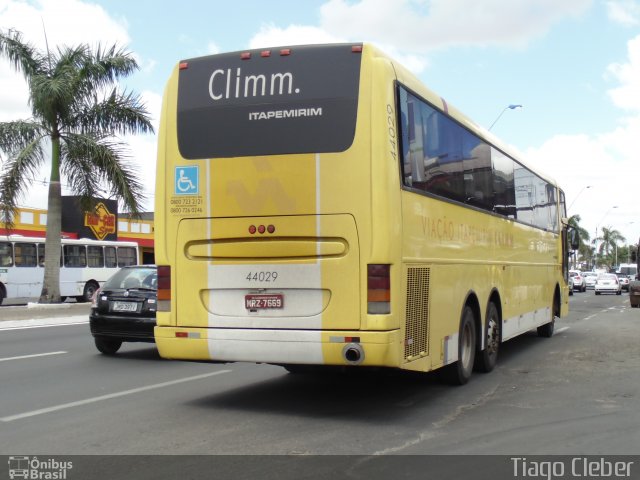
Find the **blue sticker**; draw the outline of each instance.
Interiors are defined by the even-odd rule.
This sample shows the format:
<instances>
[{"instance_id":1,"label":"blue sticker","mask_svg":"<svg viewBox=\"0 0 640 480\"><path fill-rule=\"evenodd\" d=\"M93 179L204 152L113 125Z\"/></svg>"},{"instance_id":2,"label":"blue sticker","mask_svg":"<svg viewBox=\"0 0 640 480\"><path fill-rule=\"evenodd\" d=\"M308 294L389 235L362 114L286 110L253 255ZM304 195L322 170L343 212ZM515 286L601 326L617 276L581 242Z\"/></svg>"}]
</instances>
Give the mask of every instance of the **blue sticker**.
<instances>
[{"instance_id":1,"label":"blue sticker","mask_svg":"<svg viewBox=\"0 0 640 480\"><path fill-rule=\"evenodd\" d=\"M176 195L198 195L199 191L198 183L199 175L199 166L179 166L175 168L175 188L174 190Z\"/></svg>"}]
</instances>

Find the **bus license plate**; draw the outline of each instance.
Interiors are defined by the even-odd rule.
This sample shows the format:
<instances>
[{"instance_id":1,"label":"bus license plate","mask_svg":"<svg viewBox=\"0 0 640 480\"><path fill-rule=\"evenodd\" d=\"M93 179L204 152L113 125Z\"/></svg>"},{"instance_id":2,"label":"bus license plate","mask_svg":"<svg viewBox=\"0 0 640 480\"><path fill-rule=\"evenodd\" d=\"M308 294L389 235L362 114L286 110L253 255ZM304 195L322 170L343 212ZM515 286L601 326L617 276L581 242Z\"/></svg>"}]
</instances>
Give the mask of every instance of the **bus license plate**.
<instances>
[{"instance_id":1,"label":"bus license plate","mask_svg":"<svg viewBox=\"0 0 640 480\"><path fill-rule=\"evenodd\" d=\"M245 296L245 308L249 310L264 309L280 309L284 307L284 294L250 294Z\"/></svg>"},{"instance_id":2,"label":"bus license plate","mask_svg":"<svg viewBox=\"0 0 640 480\"><path fill-rule=\"evenodd\" d=\"M114 301L112 311L121 312L136 312L138 304L134 302L128 302Z\"/></svg>"}]
</instances>

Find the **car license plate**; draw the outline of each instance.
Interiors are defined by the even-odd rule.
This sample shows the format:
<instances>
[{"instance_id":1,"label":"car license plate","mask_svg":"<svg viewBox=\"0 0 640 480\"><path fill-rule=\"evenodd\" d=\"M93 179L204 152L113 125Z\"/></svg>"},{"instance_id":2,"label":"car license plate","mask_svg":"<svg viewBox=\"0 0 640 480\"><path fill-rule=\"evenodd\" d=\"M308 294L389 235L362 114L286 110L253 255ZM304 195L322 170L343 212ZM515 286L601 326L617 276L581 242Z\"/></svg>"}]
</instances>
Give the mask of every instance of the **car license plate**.
<instances>
[{"instance_id":1,"label":"car license plate","mask_svg":"<svg viewBox=\"0 0 640 480\"><path fill-rule=\"evenodd\" d=\"M266 309L280 309L284 307L284 294L249 294L245 296L245 308L249 310Z\"/></svg>"},{"instance_id":2,"label":"car license plate","mask_svg":"<svg viewBox=\"0 0 640 480\"><path fill-rule=\"evenodd\" d=\"M112 307L112 311L121 312L136 312L138 307L138 304L134 302L127 302L115 301Z\"/></svg>"}]
</instances>

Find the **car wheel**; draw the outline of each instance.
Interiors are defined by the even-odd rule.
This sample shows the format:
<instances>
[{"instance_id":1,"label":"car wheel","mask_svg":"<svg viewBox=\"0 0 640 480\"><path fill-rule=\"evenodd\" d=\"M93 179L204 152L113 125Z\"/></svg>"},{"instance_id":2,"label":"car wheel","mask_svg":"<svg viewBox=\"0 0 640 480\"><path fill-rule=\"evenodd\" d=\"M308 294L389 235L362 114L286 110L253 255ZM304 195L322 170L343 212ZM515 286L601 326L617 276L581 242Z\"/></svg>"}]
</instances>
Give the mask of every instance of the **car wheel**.
<instances>
[{"instance_id":1,"label":"car wheel","mask_svg":"<svg viewBox=\"0 0 640 480\"><path fill-rule=\"evenodd\" d=\"M116 353L120 348L122 344L122 341L118 339L105 338L101 337L94 337L96 347L100 352L106 355L112 355Z\"/></svg>"},{"instance_id":2,"label":"car wheel","mask_svg":"<svg viewBox=\"0 0 640 480\"><path fill-rule=\"evenodd\" d=\"M474 364L476 348L476 338L475 317L473 311L469 306L465 306L460 323L458 342L458 360L455 362L444 367L443 372L443 377L446 382L455 385L462 385L468 382L472 374Z\"/></svg>"},{"instance_id":3,"label":"car wheel","mask_svg":"<svg viewBox=\"0 0 640 480\"><path fill-rule=\"evenodd\" d=\"M486 318L485 333L485 348L477 353L475 358L474 369L480 372L487 373L493 370L496 365L500 343L500 316L495 305L492 301L488 307Z\"/></svg>"}]
</instances>

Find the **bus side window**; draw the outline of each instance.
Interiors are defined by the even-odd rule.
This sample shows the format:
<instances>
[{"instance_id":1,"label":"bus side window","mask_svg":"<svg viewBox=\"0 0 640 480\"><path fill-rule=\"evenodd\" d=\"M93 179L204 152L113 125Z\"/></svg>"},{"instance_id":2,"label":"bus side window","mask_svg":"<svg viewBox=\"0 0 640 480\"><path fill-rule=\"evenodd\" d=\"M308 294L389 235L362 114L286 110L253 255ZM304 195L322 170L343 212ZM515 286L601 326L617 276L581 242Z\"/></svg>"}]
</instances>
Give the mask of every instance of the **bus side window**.
<instances>
[{"instance_id":1,"label":"bus side window","mask_svg":"<svg viewBox=\"0 0 640 480\"><path fill-rule=\"evenodd\" d=\"M137 263L136 251L135 248L129 247L118 247L117 252L118 266L121 267L138 264Z\"/></svg>"},{"instance_id":2,"label":"bus side window","mask_svg":"<svg viewBox=\"0 0 640 480\"><path fill-rule=\"evenodd\" d=\"M112 246L106 246L105 249L105 264L107 268L114 268L118 266L116 252L116 248Z\"/></svg>"},{"instance_id":3,"label":"bus side window","mask_svg":"<svg viewBox=\"0 0 640 480\"><path fill-rule=\"evenodd\" d=\"M105 265L103 247L99 246L94 246L90 245L88 248L88 266L95 268L103 268Z\"/></svg>"},{"instance_id":4,"label":"bus side window","mask_svg":"<svg viewBox=\"0 0 640 480\"><path fill-rule=\"evenodd\" d=\"M0 267L12 267L14 262L13 261L13 251L12 244L3 242L0 245Z\"/></svg>"},{"instance_id":5,"label":"bus side window","mask_svg":"<svg viewBox=\"0 0 640 480\"><path fill-rule=\"evenodd\" d=\"M85 246L75 245L66 245L63 247L64 255L64 266L74 268L83 268L87 266L87 261L86 250Z\"/></svg>"},{"instance_id":6,"label":"bus side window","mask_svg":"<svg viewBox=\"0 0 640 480\"><path fill-rule=\"evenodd\" d=\"M15 243L15 267L35 267L37 264L37 249L35 243Z\"/></svg>"}]
</instances>

